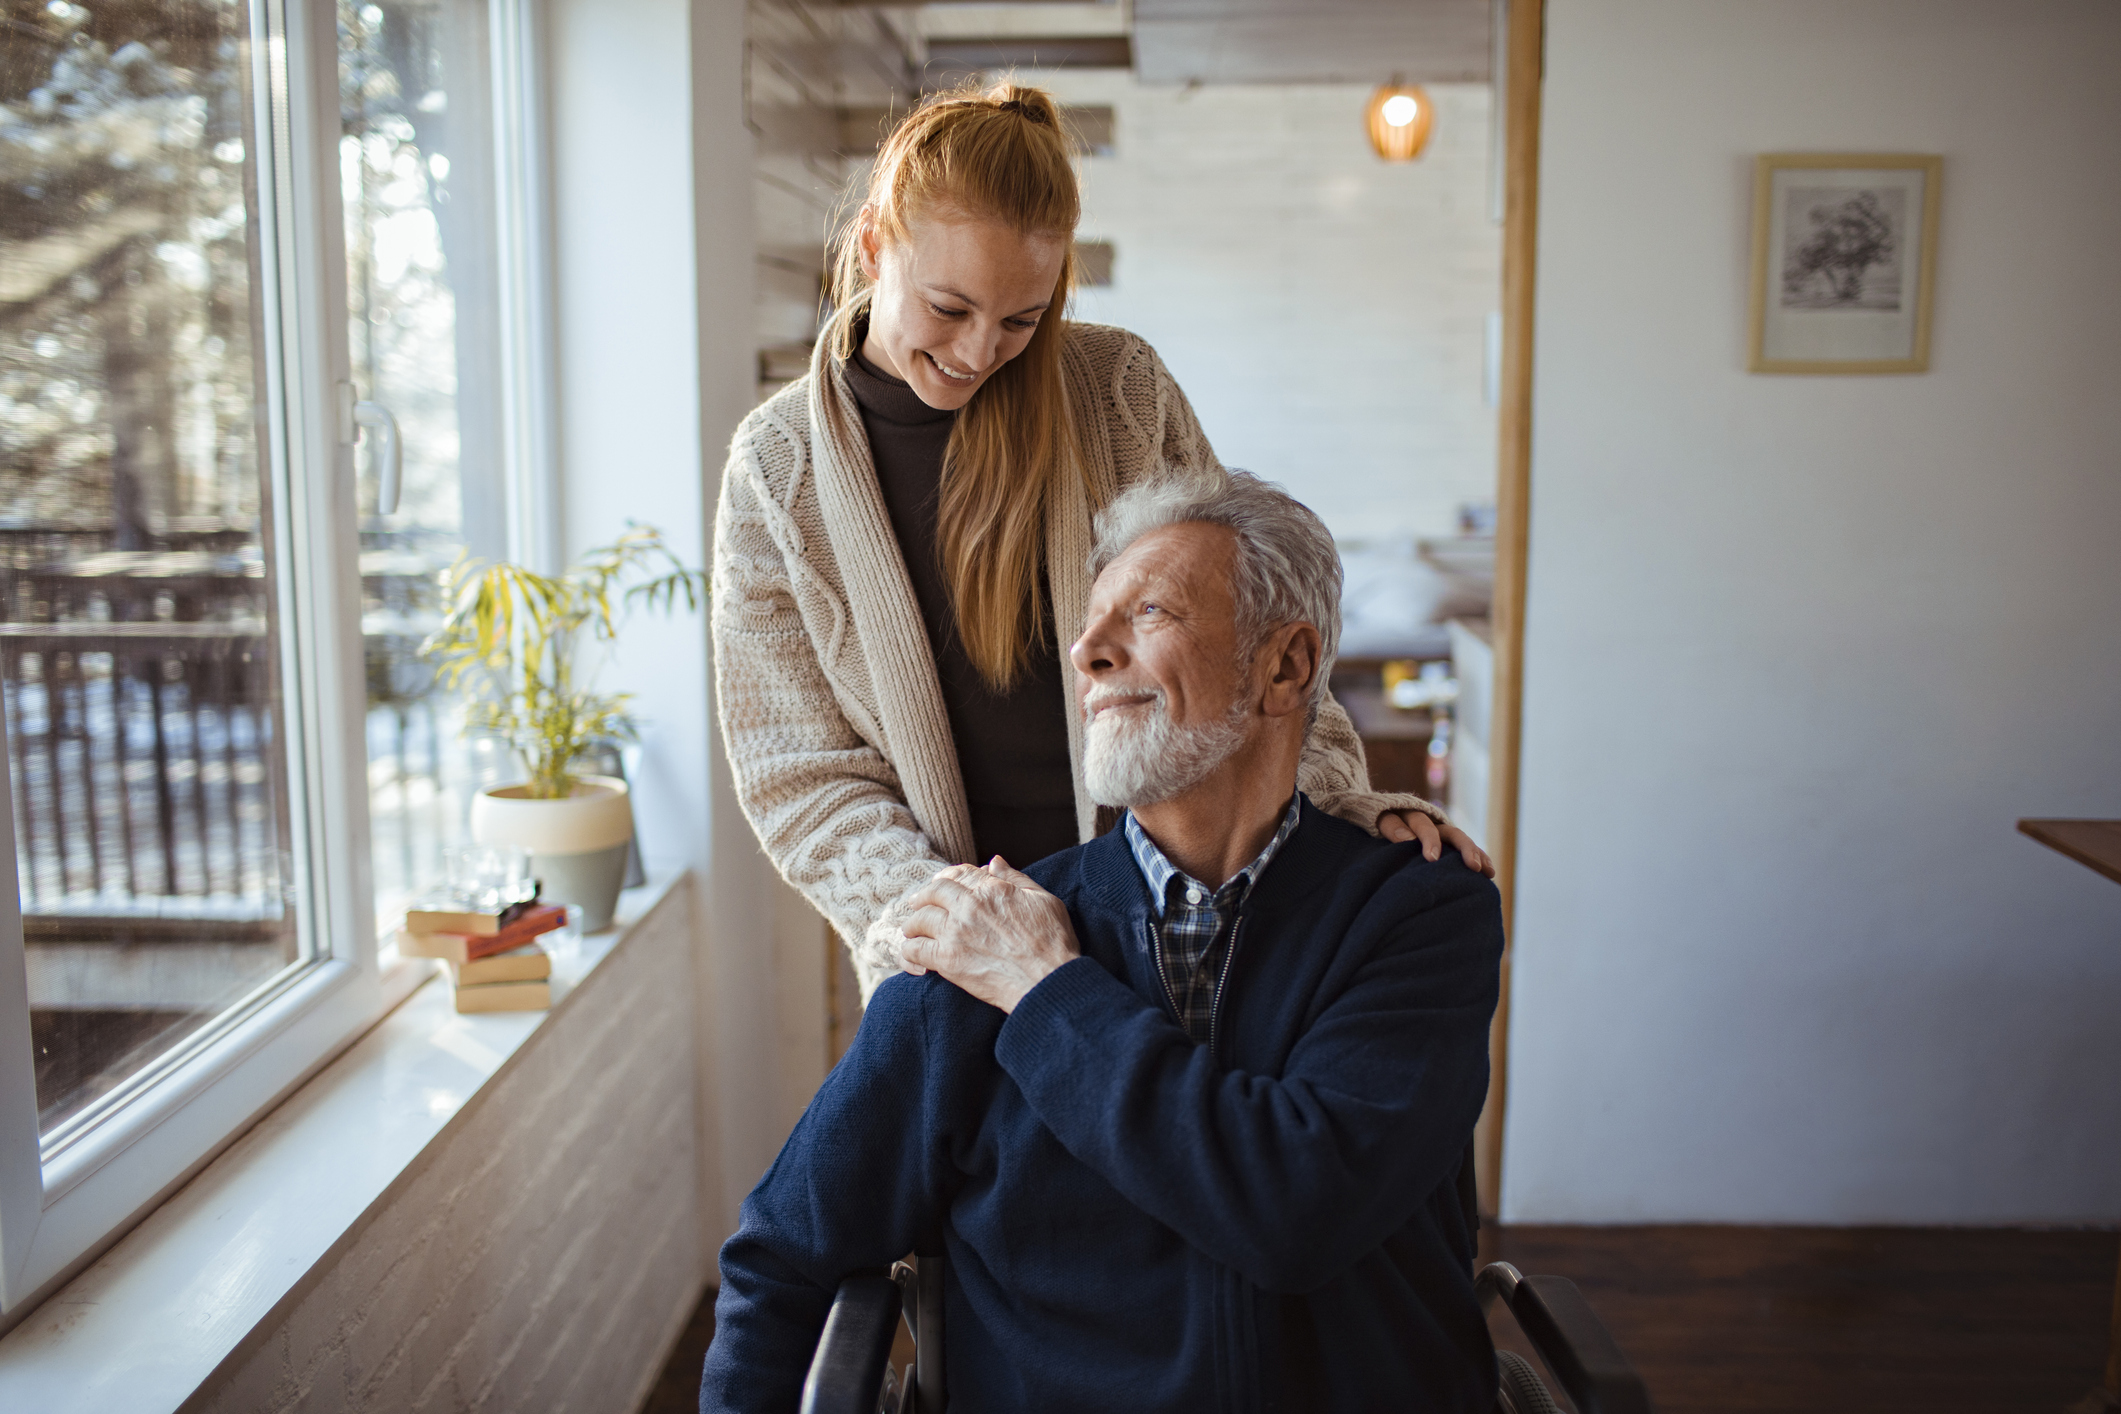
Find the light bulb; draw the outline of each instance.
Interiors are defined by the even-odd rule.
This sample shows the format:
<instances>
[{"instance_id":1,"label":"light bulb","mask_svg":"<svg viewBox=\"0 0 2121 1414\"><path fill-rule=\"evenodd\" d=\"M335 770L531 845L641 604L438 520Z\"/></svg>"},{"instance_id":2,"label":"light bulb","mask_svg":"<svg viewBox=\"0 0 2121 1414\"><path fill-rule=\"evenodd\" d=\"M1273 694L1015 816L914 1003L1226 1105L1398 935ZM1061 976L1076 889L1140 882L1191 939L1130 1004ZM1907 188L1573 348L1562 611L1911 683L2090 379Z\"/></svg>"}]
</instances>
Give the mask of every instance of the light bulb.
<instances>
[{"instance_id":1,"label":"light bulb","mask_svg":"<svg viewBox=\"0 0 2121 1414\"><path fill-rule=\"evenodd\" d=\"M1435 116L1435 111L1426 93L1396 77L1373 92L1365 109L1364 122L1370 144L1380 158L1389 162L1406 162L1417 158L1426 144Z\"/></svg>"}]
</instances>

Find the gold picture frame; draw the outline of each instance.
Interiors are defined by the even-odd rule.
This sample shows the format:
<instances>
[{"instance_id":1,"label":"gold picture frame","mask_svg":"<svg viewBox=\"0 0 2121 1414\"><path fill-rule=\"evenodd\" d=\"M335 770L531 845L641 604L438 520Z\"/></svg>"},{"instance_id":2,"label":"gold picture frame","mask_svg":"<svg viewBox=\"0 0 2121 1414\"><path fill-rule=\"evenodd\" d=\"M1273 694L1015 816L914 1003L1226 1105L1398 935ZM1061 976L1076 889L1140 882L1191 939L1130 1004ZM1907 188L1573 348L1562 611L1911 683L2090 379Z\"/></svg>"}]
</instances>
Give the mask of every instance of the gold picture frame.
<instances>
[{"instance_id":1,"label":"gold picture frame","mask_svg":"<svg viewBox=\"0 0 2121 1414\"><path fill-rule=\"evenodd\" d=\"M1928 372L1942 166L1940 156L1915 154L1779 153L1757 156L1755 165L1749 370L1775 374L1883 374Z\"/></svg>"}]
</instances>

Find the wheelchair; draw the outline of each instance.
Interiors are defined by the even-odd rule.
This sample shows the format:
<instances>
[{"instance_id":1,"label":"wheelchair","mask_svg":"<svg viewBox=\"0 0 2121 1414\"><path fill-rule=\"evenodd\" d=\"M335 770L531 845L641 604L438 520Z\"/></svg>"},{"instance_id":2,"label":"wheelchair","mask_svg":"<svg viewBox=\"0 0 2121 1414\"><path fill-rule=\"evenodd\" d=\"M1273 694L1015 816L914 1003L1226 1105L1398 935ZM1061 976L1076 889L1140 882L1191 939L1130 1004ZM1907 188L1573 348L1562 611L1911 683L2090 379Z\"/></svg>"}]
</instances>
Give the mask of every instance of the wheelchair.
<instances>
[{"instance_id":1,"label":"wheelchair","mask_svg":"<svg viewBox=\"0 0 2121 1414\"><path fill-rule=\"evenodd\" d=\"M939 1414L944 1409L943 1346L944 1257L940 1251L917 1253L915 1264L895 1263L890 1277L853 1276L840 1282L802 1393L800 1414ZM1652 1407L1645 1386L1573 1281L1557 1276L1525 1276L1509 1263L1496 1261L1478 1270L1474 1285L1484 1310L1500 1301L1566 1393L1578 1414L1650 1414ZM1498 1414L1558 1414L1559 1406L1535 1367L1516 1353L1498 1349ZM1472 1233L1479 1230L1470 1145L1456 1185ZM891 1351L902 1314L914 1342L915 1358L902 1371L892 1368Z\"/></svg>"}]
</instances>

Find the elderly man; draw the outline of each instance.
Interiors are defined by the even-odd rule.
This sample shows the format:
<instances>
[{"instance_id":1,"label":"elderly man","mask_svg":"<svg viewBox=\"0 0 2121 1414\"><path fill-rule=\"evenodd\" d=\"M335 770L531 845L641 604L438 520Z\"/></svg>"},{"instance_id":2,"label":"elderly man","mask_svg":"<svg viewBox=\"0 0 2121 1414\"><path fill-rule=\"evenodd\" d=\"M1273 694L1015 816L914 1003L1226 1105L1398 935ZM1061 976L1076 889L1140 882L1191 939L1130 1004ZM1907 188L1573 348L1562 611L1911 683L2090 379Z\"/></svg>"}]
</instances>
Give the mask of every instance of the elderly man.
<instances>
[{"instance_id":1,"label":"elderly man","mask_svg":"<svg viewBox=\"0 0 2121 1414\"><path fill-rule=\"evenodd\" d=\"M905 974L878 987L856 1039L743 1209L741 1229L727 1244L701 1409L793 1410L838 1280L939 1240L948 1256L946 1375L952 1407L968 1411L1493 1410L1496 1364L1469 1277L1473 1251L1454 1183L1487 1084L1486 1031L1497 997L1501 928L1496 890L1453 855L1428 864L1416 844L1389 844L1309 807L1294 785L1307 721L1323 695L1338 635L1339 559L1318 519L1277 489L1239 472L1226 481L1168 483L1130 491L1101 515L1088 624L1071 650L1086 720L1084 768L1093 798L1128 810L1117 829L1019 872L998 861L946 871L907 903Z\"/></svg>"}]
</instances>

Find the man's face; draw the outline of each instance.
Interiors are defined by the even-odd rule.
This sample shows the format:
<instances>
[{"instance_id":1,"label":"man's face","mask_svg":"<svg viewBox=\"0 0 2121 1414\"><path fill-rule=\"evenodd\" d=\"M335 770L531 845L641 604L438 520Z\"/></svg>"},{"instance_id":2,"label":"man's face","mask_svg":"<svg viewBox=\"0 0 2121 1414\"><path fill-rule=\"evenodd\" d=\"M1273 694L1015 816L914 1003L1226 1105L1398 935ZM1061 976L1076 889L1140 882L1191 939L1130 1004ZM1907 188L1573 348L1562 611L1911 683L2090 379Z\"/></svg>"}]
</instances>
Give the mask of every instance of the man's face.
<instances>
[{"instance_id":1,"label":"man's face","mask_svg":"<svg viewBox=\"0 0 2121 1414\"><path fill-rule=\"evenodd\" d=\"M1103 570L1093 586L1085 630L1069 651L1079 676L1079 703L1086 722L1085 775L1092 797L1103 804L1136 806L1159 802L1189 790L1244 745L1255 715L1250 671L1241 668L1231 576L1236 554L1236 532L1213 524L1181 524L1145 534Z\"/></svg>"}]
</instances>

